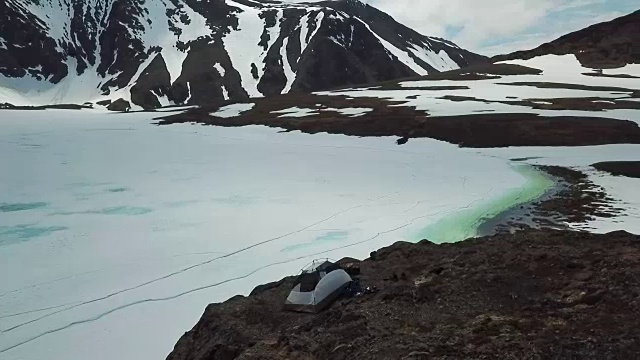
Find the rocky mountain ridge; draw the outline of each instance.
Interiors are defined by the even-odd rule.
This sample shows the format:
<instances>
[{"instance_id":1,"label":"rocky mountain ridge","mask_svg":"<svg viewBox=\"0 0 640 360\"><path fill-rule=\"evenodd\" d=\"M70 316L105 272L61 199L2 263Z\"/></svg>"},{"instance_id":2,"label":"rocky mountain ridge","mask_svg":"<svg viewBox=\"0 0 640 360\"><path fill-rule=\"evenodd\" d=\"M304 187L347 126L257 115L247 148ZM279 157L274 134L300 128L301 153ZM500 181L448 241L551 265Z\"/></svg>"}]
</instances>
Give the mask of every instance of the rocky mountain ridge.
<instances>
[{"instance_id":1,"label":"rocky mountain ridge","mask_svg":"<svg viewBox=\"0 0 640 360\"><path fill-rule=\"evenodd\" d=\"M205 104L219 101L244 99L298 91L305 92L445 71L488 61L483 57L469 52L446 40L422 35L398 23L387 14L356 0L332 1L298 4L277 1L219 0L205 2L194 0L62 0L42 1L8 0L0 4L0 101L17 105L36 105L91 102L107 104L120 98L134 106L147 109L176 104Z\"/></svg>"},{"instance_id":2,"label":"rocky mountain ridge","mask_svg":"<svg viewBox=\"0 0 640 360\"><path fill-rule=\"evenodd\" d=\"M501 61L519 59L527 60L536 57L546 55L561 55L574 54L583 66L596 69L606 69L623 67L629 64L640 64L640 44L637 40L640 36L640 9L630 14L615 19L611 21L595 24L586 28L563 36L555 40L530 50L513 52L513 53L494 57L493 61Z\"/></svg>"}]
</instances>

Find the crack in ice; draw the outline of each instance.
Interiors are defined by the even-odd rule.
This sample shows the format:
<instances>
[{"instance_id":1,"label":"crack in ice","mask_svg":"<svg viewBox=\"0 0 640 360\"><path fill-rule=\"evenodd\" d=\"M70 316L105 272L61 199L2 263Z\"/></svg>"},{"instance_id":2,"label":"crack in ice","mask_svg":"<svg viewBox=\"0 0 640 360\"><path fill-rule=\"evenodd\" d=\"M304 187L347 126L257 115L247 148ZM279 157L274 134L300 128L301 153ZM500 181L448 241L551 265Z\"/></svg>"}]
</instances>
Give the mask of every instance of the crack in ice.
<instances>
[{"instance_id":1,"label":"crack in ice","mask_svg":"<svg viewBox=\"0 0 640 360\"><path fill-rule=\"evenodd\" d=\"M60 305L55 308L66 306L66 308L56 311L6 329L2 330L2 333L7 333L22 327L39 321L54 315L86 305L105 300L126 292L132 291L151 284L161 281L188 271L214 262L215 261L227 258L268 243L270 243L304 231L342 215L355 209L367 206L368 205L358 205L341 211L321 220L300 229L272 238L251 245L215 258L210 259L206 261L189 266L179 270L132 287L126 288L106 295L101 297L81 302ZM375 199L372 201L378 201L398 193L398 191Z\"/></svg>"}]
</instances>

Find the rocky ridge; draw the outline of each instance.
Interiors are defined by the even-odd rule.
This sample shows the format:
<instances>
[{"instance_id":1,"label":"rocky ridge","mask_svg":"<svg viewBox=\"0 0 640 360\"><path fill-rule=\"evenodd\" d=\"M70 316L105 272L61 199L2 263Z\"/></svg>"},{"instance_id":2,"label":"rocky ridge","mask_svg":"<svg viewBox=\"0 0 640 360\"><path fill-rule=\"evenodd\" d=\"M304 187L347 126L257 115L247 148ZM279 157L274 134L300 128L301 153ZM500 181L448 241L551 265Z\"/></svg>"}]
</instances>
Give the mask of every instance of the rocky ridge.
<instances>
[{"instance_id":1,"label":"rocky ridge","mask_svg":"<svg viewBox=\"0 0 640 360\"><path fill-rule=\"evenodd\" d=\"M229 0L200 1L194 0L99 0L44 1L9 0L0 4L0 102L17 105L81 104L122 100L130 102L133 108L150 109L173 104L203 104L300 91L304 92L439 72L487 61L487 58L471 53L446 40L422 35L400 24L387 14L356 0L327 1L306 4L275 1Z\"/></svg>"},{"instance_id":2,"label":"rocky ridge","mask_svg":"<svg viewBox=\"0 0 640 360\"><path fill-rule=\"evenodd\" d=\"M551 54L556 55L574 54L585 67L597 69L619 68L629 64L640 64L640 45L637 40L640 36L640 9L628 15L620 17L611 21L596 24L586 28L563 36L555 40L530 50L513 52L514 53L493 57L493 62L518 59L530 59L534 57Z\"/></svg>"}]
</instances>

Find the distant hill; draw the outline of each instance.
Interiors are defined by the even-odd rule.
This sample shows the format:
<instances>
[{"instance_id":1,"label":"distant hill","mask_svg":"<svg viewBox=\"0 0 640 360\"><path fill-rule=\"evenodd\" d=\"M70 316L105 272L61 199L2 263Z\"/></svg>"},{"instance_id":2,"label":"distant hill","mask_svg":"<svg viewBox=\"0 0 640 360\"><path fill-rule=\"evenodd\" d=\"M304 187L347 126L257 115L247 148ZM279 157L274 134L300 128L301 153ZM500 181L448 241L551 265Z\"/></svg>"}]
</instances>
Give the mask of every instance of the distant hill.
<instances>
[{"instance_id":1,"label":"distant hill","mask_svg":"<svg viewBox=\"0 0 640 360\"><path fill-rule=\"evenodd\" d=\"M622 67L628 64L640 64L640 10L628 15L606 22L593 25L581 30L571 33L531 50L519 51L509 54L497 56L491 59L496 62L507 60L522 59L527 60L535 57L552 54L559 55L574 54L584 67L605 69Z\"/></svg>"}]
</instances>

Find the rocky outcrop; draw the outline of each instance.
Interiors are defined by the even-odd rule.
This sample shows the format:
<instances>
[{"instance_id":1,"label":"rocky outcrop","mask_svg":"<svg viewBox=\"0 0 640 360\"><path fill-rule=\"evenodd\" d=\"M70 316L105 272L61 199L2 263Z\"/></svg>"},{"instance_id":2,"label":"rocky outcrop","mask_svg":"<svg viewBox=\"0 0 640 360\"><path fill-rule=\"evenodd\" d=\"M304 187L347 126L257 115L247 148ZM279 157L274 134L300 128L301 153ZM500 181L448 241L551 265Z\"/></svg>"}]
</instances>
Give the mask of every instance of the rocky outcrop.
<instances>
[{"instance_id":1,"label":"rocky outcrop","mask_svg":"<svg viewBox=\"0 0 640 360\"><path fill-rule=\"evenodd\" d=\"M640 64L640 10L631 14L606 22L594 25L582 30L571 33L531 50L514 52L510 54L497 56L491 60L500 61L518 59L530 59L534 57L551 54L558 55L574 54L584 67L604 69L622 67L628 64Z\"/></svg>"},{"instance_id":2,"label":"rocky outcrop","mask_svg":"<svg viewBox=\"0 0 640 360\"><path fill-rule=\"evenodd\" d=\"M609 162L602 162L591 165L597 170L607 172L613 175L618 176L622 176L634 178L640 178L640 161L613 161Z\"/></svg>"},{"instance_id":3,"label":"rocky outcrop","mask_svg":"<svg viewBox=\"0 0 640 360\"><path fill-rule=\"evenodd\" d=\"M292 286L293 277L261 287L249 297L237 296L223 303L208 306L199 322L178 341L168 360L259 359L391 359L515 358L520 359L565 358L622 359L633 358L640 350L640 336L637 331L640 308L640 237L622 232L600 235L566 231L527 231L511 235L500 235L452 244L436 245L425 240L419 244L398 243L373 253L371 258L359 263L361 274L358 278L362 286L376 288L377 292L339 300L328 310L317 315L282 312L282 304Z\"/></svg>"},{"instance_id":4,"label":"rocky outcrop","mask_svg":"<svg viewBox=\"0 0 640 360\"><path fill-rule=\"evenodd\" d=\"M111 111L126 112L130 111L131 105L128 101L127 101L121 98L111 103L107 106L107 109Z\"/></svg>"},{"instance_id":5,"label":"rocky outcrop","mask_svg":"<svg viewBox=\"0 0 640 360\"><path fill-rule=\"evenodd\" d=\"M161 54L157 54L145 70L140 75L136 84L131 89L131 99L134 104L141 106L145 110L157 108L162 106L159 99L163 98L167 99L171 96L170 92L171 82L170 75L167 70L166 63Z\"/></svg>"}]
</instances>

